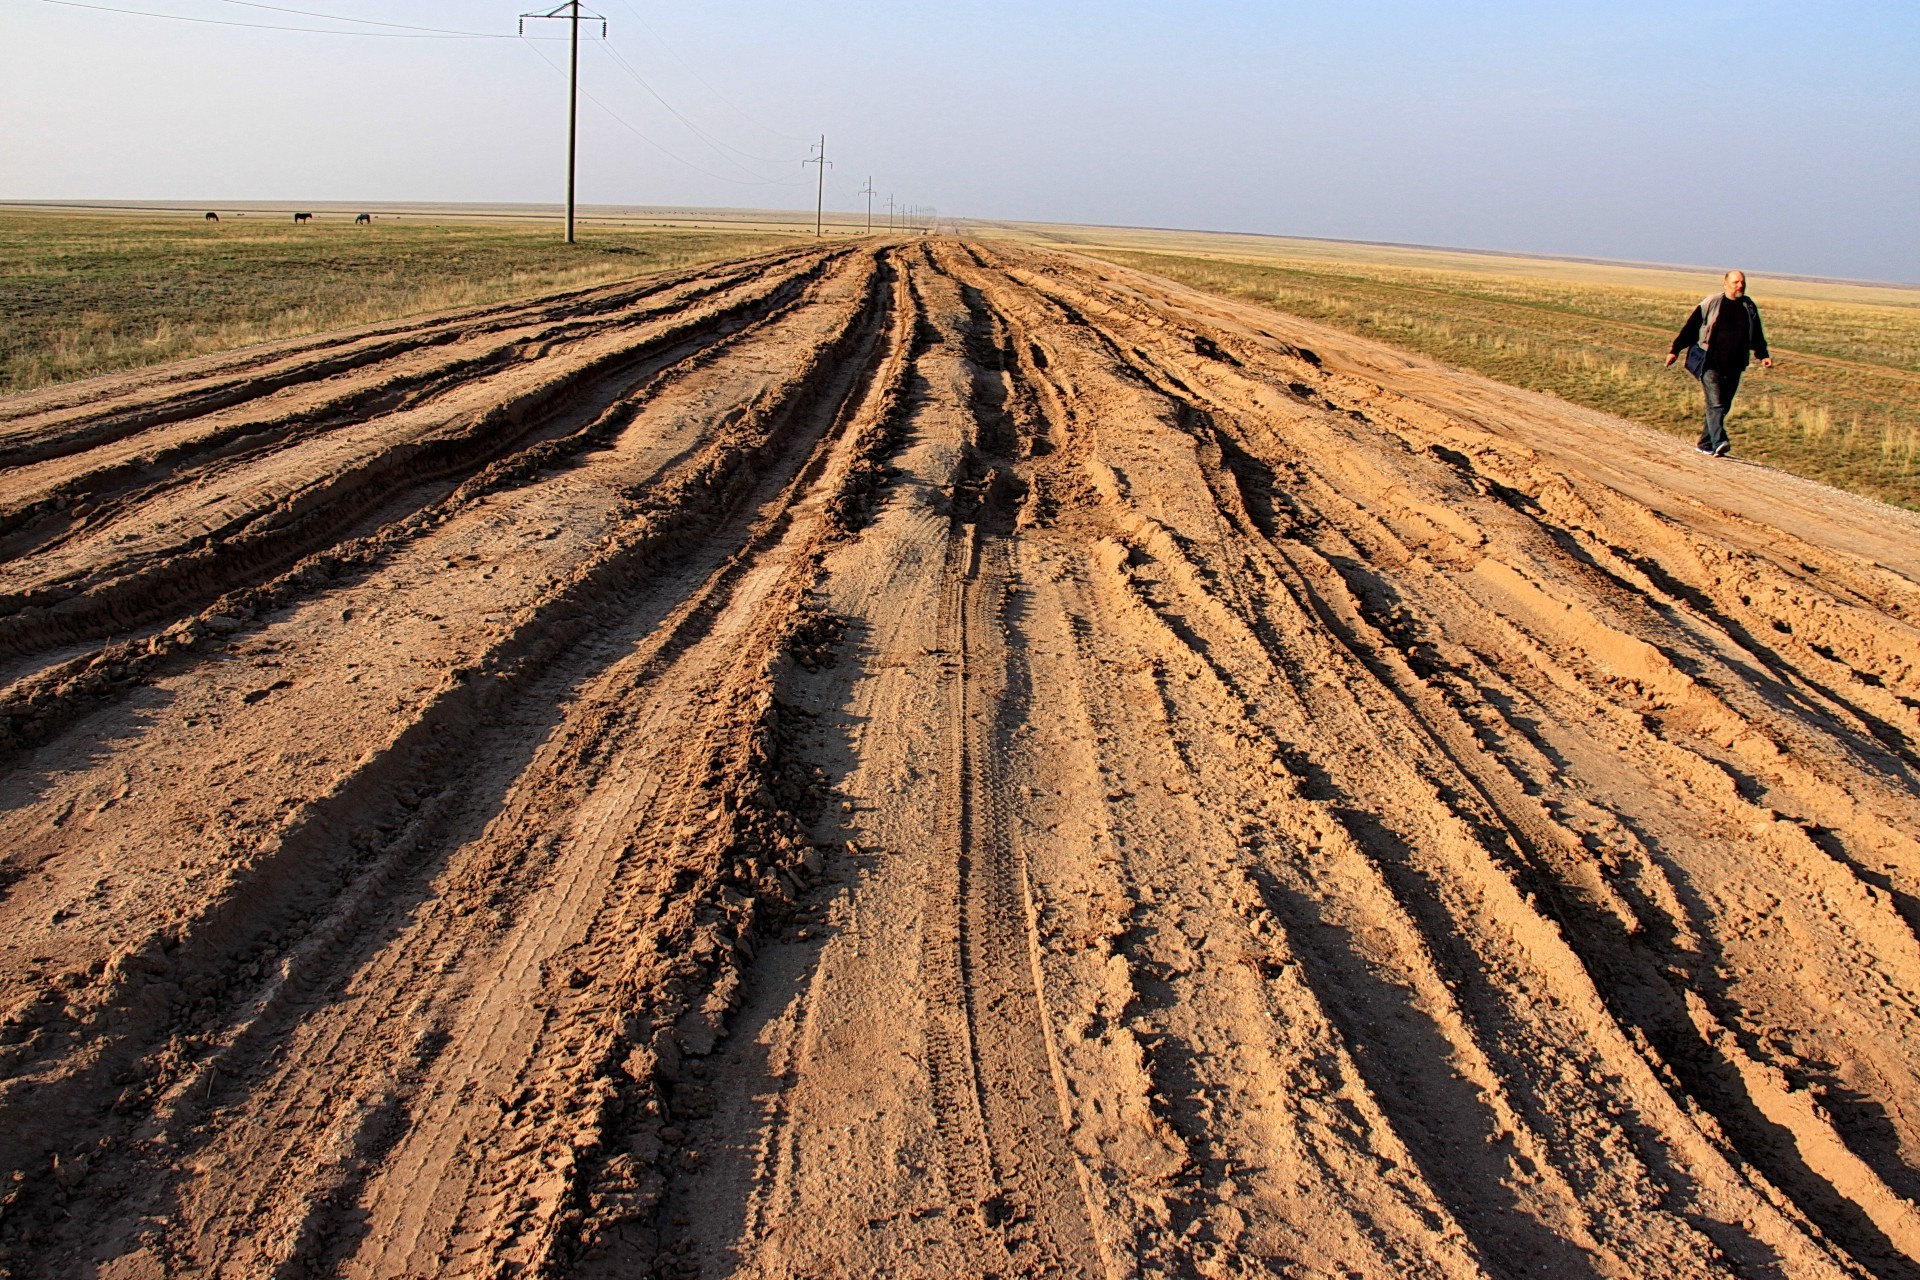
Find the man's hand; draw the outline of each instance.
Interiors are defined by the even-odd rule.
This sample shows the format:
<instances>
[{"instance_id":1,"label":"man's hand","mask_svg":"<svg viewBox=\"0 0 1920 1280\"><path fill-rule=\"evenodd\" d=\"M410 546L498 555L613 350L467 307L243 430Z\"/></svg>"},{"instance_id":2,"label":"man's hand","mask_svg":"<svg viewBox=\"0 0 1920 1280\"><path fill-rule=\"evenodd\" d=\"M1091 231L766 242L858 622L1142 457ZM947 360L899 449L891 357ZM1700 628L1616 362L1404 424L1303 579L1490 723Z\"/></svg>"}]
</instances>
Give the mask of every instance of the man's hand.
<instances>
[{"instance_id":1,"label":"man's hand","mask_svg":"<svg viewBox=\"0 0 1920 1280\"><path fill-rule=\"evenodd\" d=\"M1763 369L1771 370L1774 364L1774 360L1770 356L1762 358L1760 362Z\"/></svg>"},{"instance_id":2,"label":"man's hand","mask_svg":"<svg viewBox=\"0 0 1920 1280\"><path fill-rule=\"evenodd\" d=\"M1665 367L1671 367L1675 362L1677 358L1677 353L1670 352L1666 358L1665 363Z\"/></svg>"}]
</instances>

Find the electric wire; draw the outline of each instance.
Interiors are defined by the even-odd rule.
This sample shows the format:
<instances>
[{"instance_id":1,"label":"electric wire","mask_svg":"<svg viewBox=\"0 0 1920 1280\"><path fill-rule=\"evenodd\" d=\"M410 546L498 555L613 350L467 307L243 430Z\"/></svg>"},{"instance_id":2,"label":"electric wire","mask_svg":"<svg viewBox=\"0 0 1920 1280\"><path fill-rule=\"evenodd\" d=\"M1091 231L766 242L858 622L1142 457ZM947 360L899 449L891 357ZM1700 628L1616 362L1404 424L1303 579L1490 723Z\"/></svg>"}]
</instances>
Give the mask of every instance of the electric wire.
<instances>
[{"instance_id":1,"label":"electric wire","mask_svg":"<svg viewBox=\"0 0 1920 1280\"><path fill-rule=\"evenodd\" d=\"M364 38L425 39L513 39L517 37L488 33L457 33L435 34L424 31L360 31L249 22L166 13L85 2L85 0L39 0L44 3L63 7L223 27Z\"/></svg>"},{"instance_id":2,"label":"electric wire","mask_svg":"<svg viewBox=\"0 0 1920 1280\"><path fill-rule=\"evenodd\" d=\"M330 13L325 13L264 3L259 0L221 0L222 3L243 7L309 17L330 21L468 38L489 39L511 39L516 37L503 33L483 33L397 23Z\"/></svg>"},{"instance_id":3,"label":"electric wire","mask_svg":"<svg viewBox=\"0 0 1920 1280\"><path fill-rule=\"evenodd\" d=\"M679 155L647 135L589 91L581 87L579 92L615 122L667 157L708 177L742 186L799 186L808 181L803 177L794 181L783 181L772 179L759 179L748 181L714 172ZM526 47L559 77L567 78L568 73L530 43Z\"/></svg>"},{"instance_id":4,"label":"electric wire","mask_svg":"<svg viewBox=\"0 0 1920 1280\"><path fill-rule=\"evenodd\" d=\"M609 41L601 41L601 45L614 62L663 107L697 136L709 144L722 159L757 178L762 176L733 159L727 152L764 164L785 165L787 160L756 155L732 146L709 134L676 108L653 87Z\"/></svg>"},{"instance_id":5,"label":"electric wire","mask_svg":"<svg viewBox=\"0 0 1920 1280\"><path fill-rule=\"evenodd\" d=\"M737 106L716 88L694 66L681 56L639 12L635 6L619 0L620 6L663 49L719 101L742 120L769 135L787 141L805 143L810 139L785 134L762 123Z\"/></svg>"},{"instance_id":6,"label":"electric wire","mask_svg":"<svg viewBox=\"0 0 1920 1280\"><path fill-rule=\"evenodd\" d=\"M226 3L330 21L348 22L397 30L361 31L250 22L167 13L73 0L40 0L61 7L233 28L368 38L423 39L513 39L537 55L548 68L563 77L567 74L534 46L542 38L413 26L274 5L255 0L222 0ZM712 171L681 156L643 132L585 88L580 91L606 115L665 156L705 176L742 186L803 186L805 177L789 180L766 178L725 154L726 150L770 165L784 162L733 148L708 134L671 104L609 43L607 53L649 94L736 169L749 175L748 181Z\"/></svg>"}]
</instances>

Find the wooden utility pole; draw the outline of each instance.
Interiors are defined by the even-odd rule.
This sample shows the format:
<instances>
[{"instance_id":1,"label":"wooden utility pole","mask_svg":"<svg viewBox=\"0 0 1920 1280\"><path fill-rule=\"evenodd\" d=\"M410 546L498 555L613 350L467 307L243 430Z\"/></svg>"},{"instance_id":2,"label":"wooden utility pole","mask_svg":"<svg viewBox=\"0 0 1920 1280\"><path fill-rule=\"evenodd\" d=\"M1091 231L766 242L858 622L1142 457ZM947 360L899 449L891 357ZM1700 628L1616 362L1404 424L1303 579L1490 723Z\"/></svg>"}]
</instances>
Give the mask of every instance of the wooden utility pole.
<instances>
[{"instance_id":1,"label":"wooden utility pole","mask_svg":"<svg viewBox=\"0 0 1920 1280\"><path fill-rule=\"evenodd\" d=\"M815 157L801 163L819 165L819 178L817 190L816 217L816 237L822 236L822 218L825 169L832 163L826 159L825 135L821 134L819 143L813 148L817 153Z\"/></svg>"},{"instance_id":2,"label":"wooden utility pole","mask_svg":"<svg viewBox=\"0 0 1920 1280\"><path fill-rule=\"evenodd\" d=\"M540 19L567 18L571 29L570 54L566 202L566 244L576 244L575 192L576 188L577 126L579 26L582 19L601 21L603 39L607 32L607 20L602 16L582 13L580 0L568 0L549 12L520 14L520 33L524 36L524 23L527 18Z\"/></svg>"},{"instance_id":3,"label":"wooden utility pole","mask_svg":"<svg viewBox=\"0 0 1920 1280\"><path fill-rule=\"evenodd\" d=\"M873 197L876 194L871 184L871 177L869 177L860 193L867 196L868 205L867 210L867 233L871 236L872 228Z\"/></svg>"},{"instance_id":4,"label":"wooden utility pole","mask_svg":"<svg viewBox=\"0 0 1920 1280\"><path fill-rule=\"evenodd\" d=\"M575 222L577 135L578 67L580 0L571 0L570 29L570 60L567 183L566 241L569 245L576 243Z\"/></svg>"}]
</instances>

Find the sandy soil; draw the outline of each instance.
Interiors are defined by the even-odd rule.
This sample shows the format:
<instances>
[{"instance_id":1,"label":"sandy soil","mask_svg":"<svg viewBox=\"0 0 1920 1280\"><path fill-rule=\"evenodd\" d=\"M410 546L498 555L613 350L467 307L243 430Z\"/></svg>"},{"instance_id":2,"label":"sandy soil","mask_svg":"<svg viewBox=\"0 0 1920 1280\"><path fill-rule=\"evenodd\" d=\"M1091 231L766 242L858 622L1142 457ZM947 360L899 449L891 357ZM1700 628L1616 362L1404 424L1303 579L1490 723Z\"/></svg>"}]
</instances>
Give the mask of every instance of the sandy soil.
<instances>
[{"instance_id":1,"label":"sandy soil","mask_svg":"<svg viewBox=\"0 0 1920 1280\"><path fill-rule=\"evenodd\" d=\"M795 249L666 278L282 344L0 400L0 1177L1 1272L56 1277L1696 1277L1920 1277L1920 523L1903 514L1326 330L1057 253L940 240Z\"/></svg>"}]
</instances>

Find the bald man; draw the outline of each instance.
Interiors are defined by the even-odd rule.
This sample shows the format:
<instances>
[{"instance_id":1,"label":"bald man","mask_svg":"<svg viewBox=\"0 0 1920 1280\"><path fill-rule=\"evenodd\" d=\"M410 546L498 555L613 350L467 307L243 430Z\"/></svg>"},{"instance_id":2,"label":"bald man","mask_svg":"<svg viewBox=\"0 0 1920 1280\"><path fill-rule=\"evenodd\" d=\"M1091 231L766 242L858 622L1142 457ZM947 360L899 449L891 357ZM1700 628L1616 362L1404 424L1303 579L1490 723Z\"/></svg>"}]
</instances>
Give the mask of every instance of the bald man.
<instances>
[{"instance_id":1,"label":"bald man","mask_svg":"<svg viewBox=\"0 0 1920 1280\"><path fill-rule=\"evenodd\" d=\"M1725 457L1731 450L1725 427L1726 416L1751 354L1758 356L1764 369L1773 368L1757 307L1746 295L1745 273L1732 269L1724 275L1722 291L1705 299L1695 308L1673 343L1665 364L1670 368L1682 352L1695 345L1705 348L1705 363L1699 374L1706 399L1705 425L1696 450L1712 457Z\"/></svg>"}]
</instances>

